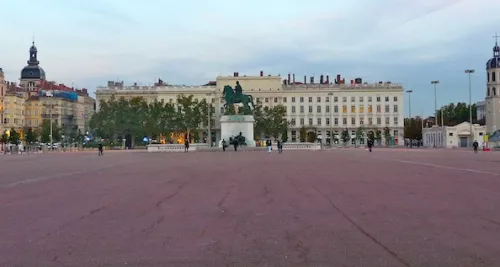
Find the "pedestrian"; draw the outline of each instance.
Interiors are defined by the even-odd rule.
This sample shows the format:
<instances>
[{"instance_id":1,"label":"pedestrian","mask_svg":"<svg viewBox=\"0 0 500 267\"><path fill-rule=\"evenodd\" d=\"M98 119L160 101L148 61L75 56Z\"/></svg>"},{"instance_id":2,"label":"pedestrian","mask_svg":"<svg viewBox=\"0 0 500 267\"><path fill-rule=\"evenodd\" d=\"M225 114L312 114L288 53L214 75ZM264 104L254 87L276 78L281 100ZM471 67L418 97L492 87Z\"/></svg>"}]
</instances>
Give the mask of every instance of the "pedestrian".
<instances>
[{"instance_id":1,"label":"pedestrian","mask_svg":"<svg viewBox=\"0 0 500 267\"><path fill-rule=\"evenodd\" d=\"M372 152L373 142L373 140L372 139L368 139L367 146L368 144L369 152Z\"/></svg>"},{"instance_id":2,"label":"pedestrian","mask_svg":"<svg viewBox=\"0 0 500 267\"><path fill-rule=\"evenodd\" d=\"M278 140L277 143L278 153L281 154L282 154L283 148L283 144L281 140Z\"/></svg>"},{"instance_id":3,"label":"pedestrian","mask_svg":"<svg viewBox=\"0 0 500 267\"><path fill-rule=\"evenodd\" d=\"M473 143L473 147L474 153L477 153L478 151L478 147L479 145L476 139Z\"/></svg>"},{"instance_id":4,"label":"pedestrian","mask_svg":"<svg viewBox=\"0 0 500 267\"><path fill-rule=\"evenodd\" d=\"M98 148L98 155L101 156L103 155L103 147L102 143L99 143Z\"/></svg>"},{"instance_id":5,"label":"pedestrian","mask_svg":"<svg viewBox=\"0 0 500 267\"><path fill-rule=\"evenodd\" d=\"M189 149L189 139L187 138L185 138L184 146L185 146L184 152L187 153Z\"/></svg>"},{"instance_id":6,"label":"pedestrian","mask_svg":"<svg viewBox=\"0 0 500 267\"><path fill-rule=\"evenodd\" d=\"M224 138L222 141L222 147L224 152L225 152L227 145L227 143Z\"/></svg>"},{"instance_id":7,"label":"pedestrian","mask_svg":"<svg viewBox=\"0 0 500 267\"><path fill-rule=\"evenodd\" d=\"M270 154L272 150L272 142L269 138L266 142L266 145L268 150L268 154Z\"/></svg>"}]
</instances>

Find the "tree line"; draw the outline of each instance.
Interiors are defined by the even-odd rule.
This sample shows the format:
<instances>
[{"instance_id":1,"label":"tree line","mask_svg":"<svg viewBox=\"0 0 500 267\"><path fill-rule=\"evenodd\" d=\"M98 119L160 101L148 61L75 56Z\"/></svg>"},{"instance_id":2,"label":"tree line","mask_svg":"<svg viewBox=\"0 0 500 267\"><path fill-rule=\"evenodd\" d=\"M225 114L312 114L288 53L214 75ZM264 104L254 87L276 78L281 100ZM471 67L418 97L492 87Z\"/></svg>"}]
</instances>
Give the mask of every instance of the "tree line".
<instances>
[{"instance_id":1,"label":"tree line","mask_svg":"<svg viewBox=\"0 0 500 267\"><path fill-rule=\"evenodd\" d=\"M23 130L25 136L21 136L21 131L16 130L14 127L9 130L9 135L6 130L0 137L0 143L7 144L20 144L23 139L27 144L31 144L39 142L46 143L50 143L50 120L45 119L39 127L34 129L31 127L25 127ZM52 134L53 138L52 139L53 142L58 142L62 141L62 129L53 121ZM76 141L83 138L83 135L80 134L80 138L77 136L68 136L72 141Z\"/></svg>"},{"instance_id":2,"label":"tree line","mask_svg":"<svg viewBox=\"0 0 500 267\"><path fill-rule=\"evenodd\" d=\"M188 133L193 142L201 142L199 131L208 129L209 111L212 116L215 112L214 105L205 99L199 100L192 95L184 95L180 94L174 103L155 100L149 103L142 97L134 97L130 99L111 97L108 101L100 101L100 108L90 120L89 125L95 135L105 139L117 141L129 135L135 142L139 142L144 136L153 139L163 138L167 142L173 142L171 135L178 133ZM264 107L256 105L254 112L255 125L254 129L256 138L264 136L281 137L287 132L288 124L286 117L286 108L281 105L270 107ZM234 114L234 110L228 109L225 114ZM213 128L214 119L211 115L210 122Z\"/></svg>"},{"instance_id":3,"label":"tree line","mask_svg":"<svg viewBox=\"0 0 500 267\"><path fill-rule=\"evenodd\" d=\"M436 122L440 127L441 125L448 126L454 126L461 123L469 121L470 109L472 109L472 122L479 124L484 125L485 123L484 119L480 120L477 120L477 113L476 104L470 105L466 103L462 102L456 103L451 103L440 108L437 112L437 116L435 119L431 118L423 118L418 116L410 118L405 118L404 123L405 131L405 138L420 140L422 136L422 124L424 128L428 127L432 127ZM443 119L441 122L441 117Z\"/></svg>"}]
</instances>

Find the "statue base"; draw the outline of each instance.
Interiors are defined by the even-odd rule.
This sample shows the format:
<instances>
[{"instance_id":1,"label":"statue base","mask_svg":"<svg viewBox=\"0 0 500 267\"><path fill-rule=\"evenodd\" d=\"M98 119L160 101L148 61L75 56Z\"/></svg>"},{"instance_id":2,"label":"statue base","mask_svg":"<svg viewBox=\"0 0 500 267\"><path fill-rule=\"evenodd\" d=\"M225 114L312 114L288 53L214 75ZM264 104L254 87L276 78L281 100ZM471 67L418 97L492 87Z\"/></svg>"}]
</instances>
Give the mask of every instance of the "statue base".
<instances>
[{"instance_id":1,"label":"statue base","mask_svg":"<svg viewBox=\"0 0 500 267\"><path fill-rule=\"evenodd\" d=\"M254 139L254 124L255 120L253 115L223 115L220 120L221 126L221 141L218 146L221 147L223 138L227 142L229 142L229 138L237 136L241 133L246 139L246 143L248 147L255 147L256 145Z\"/></svg>"}]
</instances>

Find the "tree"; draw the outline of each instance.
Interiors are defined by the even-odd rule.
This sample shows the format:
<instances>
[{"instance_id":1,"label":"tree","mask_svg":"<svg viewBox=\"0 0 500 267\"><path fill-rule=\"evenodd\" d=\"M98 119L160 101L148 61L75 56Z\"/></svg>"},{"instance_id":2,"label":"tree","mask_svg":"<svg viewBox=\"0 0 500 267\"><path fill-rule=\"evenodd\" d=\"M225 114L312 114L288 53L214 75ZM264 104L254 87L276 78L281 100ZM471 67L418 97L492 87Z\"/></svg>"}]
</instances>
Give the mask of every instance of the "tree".
<instances>
[{"instance_id":1,"label":"tree","mask_svg":"<svg viewBox=\"0 0 500 267\"><path fill-rule=\"evenodd\" d=\"M304 126L302 126L299 131L299 138L300 142L306 142L307 136L307 128Z\"/></svg>"},{"instance_id":2,"label":"tree","mask_svg":"<svg viewBox=\"0 0 500 267\"><path fill-rule=\"evenodd\" d=\"M386 127L383 129L384 139L387 147L388 146L389 146L391 141L391 137L390 130L388 127Z\"/></svg>"},{"instance_id":3,"label":"tree","mask_svg":"<svg viewBox=\"0 0 500 267\"><path fill-rule=\"evenodd\" d=\"M11 128L9 137L8 138L9 143L14 144L19 144L20 138L20 134L13 128Z\"/></svg>"},{"instance_id":4,"label":"tree","mask_svg":"<svg viewBox=\"0 0 500 267\"><path fill-rule=\"evenodd\" d=\"M176 113L176 125L179 131L185 132L189 135L191 130L196 130L199 126L205 116L203 116L202 107L204 105L196 100L193 100L193 95L185 96L180 94L177 99L178 109Z\"/></svg>"},{"instance_id":5,"label":"tree","mask_svg":"<svg viewBox=\"0 0 500 267\"><path fill-rule=\"evenodd\" d=\"M5 133L4 131L0 137L0 143L5 144L7 144L9 141L9 137L6 132Z\"/></svg>"},{"instance_id":6,"label":"tree","mask_svg":"<svg viewBox=\"0 0 500 267\"><path fill-rule=\"evenodd\" d=\"M365 133L365 131L364 127L360 126L361 127L358 127L355 133L356 143L355 141L355 145L356 147L359 141L360 144L360 140L364 137Z\"/></svg>"},{"instance_id":7,"label":"tree","mask_svg":"<svg viewBox=\"0 0 500 267\"><path fill-rule=\"evenodd\" d=\"M351 137L347 128L345 129L341 132L341 139L345 147L346 145L347 147L347 144L351 138Z\"/></svg>"},{"instance_id":8,"label":"tree","mask_svg":"<svg viewBox=\"0 0 500 267\"><path fill-rule=\"evenodd\" d=\"M413 118L405 118L404 123L404 137L410 139L416 140L420 140L422 136L422 118L420 117L417 117Z\"/></svg>"},{"instance_id":9,"label":"tree","mask_svg":"<svg viewBox=\"0 0 500 267\"><path fill-rule=\"evenodd\" d=\"M51 139L50 138L50 120L46 119L42 122L40 134L41 140L41 142L46 143L50 143ZM53 122L52 125L52 137L53 135L52 141L54 142L58 142L61 138L60 128L59 128L55 122Z\"/></svg>"},{"instance_id":10,"label":"tree","mask_svg":"<svg viewBox=\"0 0 500 267\"><path fill-rule=\"evenodd\" d=\"M374 138L378 143L380 147L381 144L382 136L382 132L378 129L375 129L375 134Z\"/></svg>"},{"instance_id":11,"label":"tree","mask_svg":"<svg viewBox=\"0 0 500 267\"><path fill-rule=\"evenodd\" d=\"M30 127L28 128L27 128L25 132L26 132L26 142L29 144L31 144L37 141L37 133Z\"/></svg>"},{"instance_id":12,"label":"tree","mask_svg":"<svg viewBox=\"0 0 500 267\"><path fill-rule=\"evenodd\" d=\"M462 102L455 103L451 103L440 108L437 112L437 116L436 120L440 126L441 124L441 113L443 114L444 126L453 126L459 124L463 122L469 121L470 109L472 109L472 123L478 123L477 118L477 111L475 103L470 106L466 103Z\"/></svg>"},{"instance_id":13,"label":"tree","mask_svg":"<svg viewBox=\"0 0 500 267\"><path fill-rule=\"evenodd\" d=\"M289 124L286 118L287 114L286 109L283 105L278 105L270 108L265 106L264 110L264 114L263 118L267 126L264 130L266 134L275 138L275 139L279 138L282 133L286 132Z\"/></svg>"}]
</instances>

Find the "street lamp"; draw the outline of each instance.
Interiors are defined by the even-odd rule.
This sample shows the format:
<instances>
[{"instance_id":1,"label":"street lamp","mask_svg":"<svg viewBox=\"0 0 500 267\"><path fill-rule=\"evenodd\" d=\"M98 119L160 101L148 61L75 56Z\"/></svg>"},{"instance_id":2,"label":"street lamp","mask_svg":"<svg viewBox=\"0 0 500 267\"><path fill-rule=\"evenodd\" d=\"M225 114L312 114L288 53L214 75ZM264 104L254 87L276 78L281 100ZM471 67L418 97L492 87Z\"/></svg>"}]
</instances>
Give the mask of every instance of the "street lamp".
<instances>
[{"instance_id":1,"label":"street lamp","mask_svg":"<svg viewBox=\"0 0 500 267\"><path fill-rule=\"evenodd\" d=\"M432 82L430 83L434 85L434 91L435 113L435 125L437 125L439 126L437 122L438 118L437 117L438 108L437 110L437 84L439 84L439 80L430 81ZM441 109L441 125L444 126L443 121L443 113Z\"/></svg>"},{"instance_id":2,"label":"street lamp","mask_svg":"<svg viewBox=\"0 0 500 267\"><path fill-rule=\"evenodd\" d=\"M409 99L409 127L413 126L412 125L411 107L411 93L413 93L413 90L406 90L406 93L408 93ZM412 147L412 138L410 138L410 147Z\"/></svg>"},{"instance_id":3,"label":"street lamp","mask_svg":"<svg viewBox=\"0 0 500 267\"><path fill-rule=\"evenodd\" d=\"M330 103L329 107L330 115L330 147L332 147L333 141L333 117L332 108L333 96L333 92L329 92L328 95L330 99L329 98Z\"/></svg>"},{"instance_id":4,"label":"street lamp","mask_svg":"<svg viewBox=\"0 0 500 267\"><path fill-rule=\"evenodd\" d=\"M206 94L207 98L207 104L208 102L207 108L208 106L207 118L207 142L209 147L212 147L211 127L211 106L211 98L210 98L213 93L214 92L210 92Z\"/></svg>"},{"instance_id":5,"label":"street lamp","mask_svg":"<svg viewBox=\"0 0 500 267\"><path fill-rule=\"evenodd\" d=\"M476 71L473 69L467 69L466 68L465 73L468 74L469 90L469 115L470 133L471 139L469 143L469 145L472 144L474 137L473 138L472 127L472 113L471 94L471 74L472 74Z\"/></svg>"}]
</instances>

